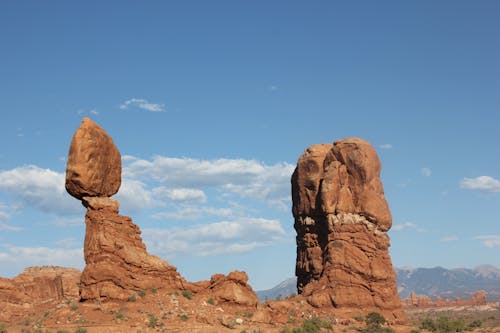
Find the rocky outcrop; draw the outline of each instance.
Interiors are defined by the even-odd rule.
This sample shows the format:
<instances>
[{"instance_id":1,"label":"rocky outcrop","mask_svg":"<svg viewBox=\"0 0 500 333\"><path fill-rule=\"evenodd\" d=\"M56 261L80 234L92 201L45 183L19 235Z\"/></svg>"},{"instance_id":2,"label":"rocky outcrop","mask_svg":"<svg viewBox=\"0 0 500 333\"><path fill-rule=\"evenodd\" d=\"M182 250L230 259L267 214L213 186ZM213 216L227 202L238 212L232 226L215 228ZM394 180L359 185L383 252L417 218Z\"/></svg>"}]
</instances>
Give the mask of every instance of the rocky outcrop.
<instances>
[{"instance_id":1,"label":"rocky outcrop","mask_svg":"<svg viewBox=\"0 0 500 333\"><path fill-rule=\"evenodd\" d=\"M118 191L121 181L121 166L120 153L109 136L99 126L86 117L74 136L70 146L66 176L66 188L71 195L81 200L87 210L85 218L86 230L84 248L85 267L81 275L79 292L82 300L115 299L124 301L137 291L152 289L183 290L187 289L193 292L203 292L214 296L218 301L247 306L255 306L258 301L256 294L247 283L248 279L246 273L235 271L226 276L221 274L214 275L210 282L189 283L177 272L175 267L155 256L148 254L142 239L139 227L133 223L131 218L119 215L119 201L109 197Z\"/></svg>"},{"instance_id":2,"label":"rocky outcrop","mask_svg":"<svg viewBox=\"0 0 500 333\"><path fill-rule=\"evenodd\" d=\"M66 189L73 196L81 200L87 211L85 218L86 230L84 248L85 267L82 273L80 283L80 295L82 300L95 299L126 299L135 291L152 288L183 289L188 285L173 266L155 256L148 254L142 240L140 230L129 217L119 215L119 202L108 197L118 191L121 183L121 164L120 153L109 136L99 126L89 119L85 118L73 137L69 152L66 175Z\"/></svg>"},{"instance_id":3,"label":"rocky outcrop","mask_svg":"<svg viewBox=\"0 0 500 333\"><path fill-rule=\"evenodd\" d=\"M299 159L292 180L293 211L295 222L297 249L296 271L298 292L306 297L310 304L319 308L327 307L373 309L381 311L400 321L406 320L397 292L396 277L388 251L390 243L386 232L391 228L392 218L384 194L380 177L381 165L374 148L367 142L358 138L350 138L337 141L333 144L322 144L309 147Z\"/></svg>"},{"instance_id":4,"label":"rocky outcrop","mask_svg":"<svg viewBox=\"0 0 500 333\"><path fill-rule=\"evenodd\" d=\"M444 299L438 295L433 301L430 297L423 295L418 295L414 292L411 293L410 297L402 300L403 305L407 307L414 308L438 308L445 307L468 306L474 306L483 305L487 304L486 291L480 290L471 295L470 299L464 299L457 297L454 299L450 299L448 298Z\"/></svg>"},{"instance_id":5,"label":"rocky outcrop","mask_svg":"<svg viewBox=\"0 0 500 333\"><path fill-rule=\"evenodd\" d=\"M226 276L222 274L216 274L211 277L209 289L211 293L219 303L227 302L235 304L253 307L257 305L259 301L257 296L250 286L247 284L248 280L248 276L245 272L237 271L232 271Z\"/></svg>"},{"instance_id":6,"label":"rocky outcrop","mask_svg":"<svg viewBox=\"0 0 500 333\"><path fill-rule=\"evenodd\" d=\"M42 304L53 303L59 303L66 300L78 300L78 283L81 272L75 269L49 266L44 267L33 267L27 268L20 274L12 279L0 278L0 322L22 315L29 309Z\"/></svg>"}]
</instances>

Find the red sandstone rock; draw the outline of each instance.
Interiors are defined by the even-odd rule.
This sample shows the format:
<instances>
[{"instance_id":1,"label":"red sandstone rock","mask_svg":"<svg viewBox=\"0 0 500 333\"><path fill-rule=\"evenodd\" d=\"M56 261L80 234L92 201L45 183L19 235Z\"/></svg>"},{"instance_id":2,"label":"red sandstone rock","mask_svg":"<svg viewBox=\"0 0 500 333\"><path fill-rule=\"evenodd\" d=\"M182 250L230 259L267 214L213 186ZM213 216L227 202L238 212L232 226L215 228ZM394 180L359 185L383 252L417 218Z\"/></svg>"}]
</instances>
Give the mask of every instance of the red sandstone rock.
<instances>
[{"instance_id":1,"label":"red sandstone rock","mask_svg":"<svg viewBox=\"0 0 500 333\"><path fill-rule=\"evenodd\" d=\"M66 176L66 189L68 193L77 198L81 199L86 196L102 197L111 196L117 192L121 183L121 156L113 141L101 127L88 118L84 118L82 123L75 133L71 142L67 163Z\"/></svg>"},{"instance_id":2,"label":"red sandstone rock","mask_svg":"<svg viewBox=\"0 0 500 333\"><path fill-rule=\"evenodd\" d=\"M211 277L209 289L218 302L228 302L240 305L251 306L253 307L257 305L259 301L255 293L247 283L248 281L248 277L246 273L241 271L233 271L226 276L222 274L216 274Z\"/></svg>"},{"instance_id":3,"label":"red sandstone rock","mask_svg":"<svg viewBox=\"0 0 500 333\"><path fill-rule=\"evenodd\" d=\"M155 256L148 254L142 241L140 229L135 225L129 217L119 215L113 202L109 198L110 206L104 206L104 200L99 200L100 209L94 209L90 205L85 218L86 226L86 233L84 247L84 253L86 265L81 277L80 290L81 299L126 299L136 291L154 288L160 289L165 288L170 290L185 289L190 285L180 276L175 267Z\"/></svg>"},{"instance_id":4,"label":"red sandstone rock","mask_svg":"<svg viewBox=\"0 0 500 333\"><path fill-rule=\"evenodd\" d=\"M27 268L20 274L12 279L0 278L0 322L5 321L17 317L23 317L28 310L42 304L60 302L64 300L78 300L78 283L81 272L75 269L58 267L47 266L45 267L33 267Z\"/></svg>"},{"instance_id":5,"label":"red sandstone rock","mask_svg":"<svg viewBox=\"0 0 500 333\"><path fill-rule=\"evenodd\" d=\"M297 254L296 271L298 292L305 296L310 304L319 308L330 307L376 309L388 314L401 321L406 321L406 316L402 311L396 285L396 276L388 253L389 239L386 233L391 226L392 220L380 179L380 162L374 149L368 142L356 137L337 141L332 145L327 144L310 146L299 159L292 180L293 210L297 235Z\"/></svg>"},{"instance_id":6,"label":"red sandstone rock","mask_svg":"<svg viewBox=\"0 0 500 333\"><path fill-rule=\"evenodd\" d=\"M468 299L463 299L458 297L453 300L448 299L444 300L439 295L434 302L430 297L426 296L421 296L415 294L417 293L412 292L409 298L401 300L406 307L427 308L451 307L458 306L470 306L483 305L487 303L486 297L487 291L481 290L476 292Z\"/></svg>"}]
</instances>

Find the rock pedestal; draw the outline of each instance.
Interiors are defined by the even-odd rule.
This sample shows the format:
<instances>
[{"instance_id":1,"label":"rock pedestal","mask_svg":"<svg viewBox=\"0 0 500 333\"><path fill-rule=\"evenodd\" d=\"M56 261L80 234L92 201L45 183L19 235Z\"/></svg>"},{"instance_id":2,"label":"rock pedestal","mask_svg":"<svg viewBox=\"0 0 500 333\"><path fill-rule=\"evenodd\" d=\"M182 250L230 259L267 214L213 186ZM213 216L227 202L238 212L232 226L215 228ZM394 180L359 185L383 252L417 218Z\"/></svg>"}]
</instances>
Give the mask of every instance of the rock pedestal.
<instances>
[{"instance_id":1,"label":"rock pedestal","mask_svg":"<svg viewBox=\"0 0 500 333\"><path fill-rule=\"evenodd\" d=\"M368 142L358 138L350 138L337 141L333 144L322 144L309 147L298 160L297 167L292 177L292 193L297 245L296 271L298 292L307 298L308 302L315 307L354 308L379 311L400 321L406 320L397 291L396 277L388 251L390 243L387 233L391 226L392 218L383 191L380 175L381 165L375 150Z\"/></svg>"},{"instance_id":2,"label":"rock pedestal","mask_svg":"<svg viewBox=\"0 0 500 333\"><path fill-rule=\"evenodd\" d=\"M85 267L80 278L80 296L82 300L107 299L126 299L135 291L153 288L184 289L188 284L172 266L155 256L149 255L140 235L140 230L129 217L119 215L119 202L109 197L118 191L121 184L121 156L113 141L102 128L87 117L75 133L70 146L66 174L66 188L69 194L80 200L87 209L85 218L86 230L84 249Z\"/></svg>"}]
</instances>

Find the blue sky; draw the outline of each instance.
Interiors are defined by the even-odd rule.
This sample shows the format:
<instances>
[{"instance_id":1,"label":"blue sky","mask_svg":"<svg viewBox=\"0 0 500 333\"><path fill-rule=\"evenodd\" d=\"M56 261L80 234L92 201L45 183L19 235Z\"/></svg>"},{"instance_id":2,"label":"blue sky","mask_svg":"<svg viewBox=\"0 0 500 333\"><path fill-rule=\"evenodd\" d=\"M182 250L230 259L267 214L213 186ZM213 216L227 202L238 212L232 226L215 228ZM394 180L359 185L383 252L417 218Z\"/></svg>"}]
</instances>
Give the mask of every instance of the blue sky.
<instances>
[{"instance_id":1,"label":"blue sky","mask_svg":"<svg viewBox=\"0 0 500 333\"><path fill-rule=\"evenodd\" d=\"M297 159L307 146L357 135L373 143L383 164L382 179L393 216L391 255L396 266L472 267L486 263L500 266L500 148L500 26L498 1L150 1L146 3L137 1L1 1L0 6L0 210L0 276L15 276L26 266L53 264L83 268L84 209L64 191L65 160L72 135L84 117L91 117L113 137L124 158L123 186L116 197L122 201L121 213L132 216L141 229L149 251L171 262L190 280L208 279L212 274L238 269L247 271L254 289L268 288L294 274L295 246L289 179Z\"/></svg>"}]
</instances>

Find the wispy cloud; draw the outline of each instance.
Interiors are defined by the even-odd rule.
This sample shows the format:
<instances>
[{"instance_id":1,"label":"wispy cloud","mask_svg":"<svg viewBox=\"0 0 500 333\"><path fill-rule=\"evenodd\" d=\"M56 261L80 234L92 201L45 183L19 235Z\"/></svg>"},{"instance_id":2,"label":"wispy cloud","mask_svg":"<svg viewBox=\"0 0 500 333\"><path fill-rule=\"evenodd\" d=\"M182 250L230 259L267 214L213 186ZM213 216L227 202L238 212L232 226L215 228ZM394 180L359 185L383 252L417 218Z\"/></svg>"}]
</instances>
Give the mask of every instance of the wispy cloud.
<instances>
[{"instance_id":1,"label":"wispy cloud","mask_svg":"<svg viewBox=\"0 0 500 333\"><path fill-rule=\"evenodd\" d=\"M475 237L473 238L480 241L483 246L490 248L499 247L500 247L500 235L484 235Z\"/></svg>"},{"instance_id":2,"label":"wispy cloud","mask_svg":"<svg viewBox=\"0 0 500 333\"><path fill-rule=\"evenodd\" d=\"M268 246L285 234L285 233L278 220L274 220L259 218L241 218L229 221L224 221L208 224L203 224L197 225L184 229L177 228L173 229L144 229L143 233L145 241L151 251L166 257L171 257L179 254L183 254L201 256L207 256L247 252L258 247Z\"/></svg>"},{"instance_id":3,"label":"wispy cloud","mask_svg":"<svg viewBox=\"0 0 500 333\"><path fill-rule=\"evenodd\" d=\"M488 176L481 176L474 178L464 178L460 183L460 187L464 189L472 190L476 190L490 192L500 192L500 181L492 177Z\"/></svg>"},{"instance_id":4,"label":"wispy cloud","mask_svg":"<svg viewBox=\"0 0 500 333\"><path fill-rule=\"evenodd\" d=\"M289 209L290 199L290 188L289 181L295 166L287 163L280 163L269 165L253 160L237 159L223 159L203 160L188 158L180 158L156 156L149 160L139 159L128 156L124 161L123 175L124 179L132 179L140 184L135 184L137 188L144 188L142 181L148 182L153 181L167 184L172 188L177 188L178 192L164 192L179 198L182 193L186 194L189 198L203 198L202 188L216 188L224 194L235 194L243 198L249 198L265 202L283 209ZM187 191L181 189L198 189L198 191Z\"/></svg>"},{"instance_id":5,"label":"wispy cloud","mask_svg":"<svg viewBox=\"0 0 500 333\"><path fill-rule=\"evenodd\" d=\"M54 265L67 267L82 268L84 264L82 248L69 248L25 247L5 245L0 248L0 271L4 272L23 269L25 267L31 266Z\"/></svg>"},{"instance_id":6,"label":"wispy cloud","mask_svg":"<svg viewBox=\"0 0 500 333\"><path fill-rule=\"evenodd\" d=\"M425 177L430 177L432 174L432 170L428 167L424 167L420 169L421 175Z\"/></svg>"},{"instance_id":7,"label":"wispy cloud","mask_svg":"<svg viewBox=\"0 0 500 333\"><path fill-rule=\"evenodd\" d=\"M196 220L202 217L206 216L210 216L229 217L233 215L233 210L229 208L202 207L196 206L194 207L188 207L182 208L178 210L173 211L157 213L151 216L156 219L163 219L186 220Z\"/></svg>"},{"instance_id":8,"label":"wispy cloud","mask_svg":"<svg viewBox=\"0 0 500 333\"><path fill-rule=\"evenodd\" d=\"M137 98L133 98L123 102L118 108L123 109L136 108L152 112L161 112L165 111L165 106L164 104L152 103L146 100L147 99Z\"/></svg>"},{"instance_id":9,"label":"wispy cloud","mask_svg":"<svg viewBox=\"0 0 500 333\"><path fill-rule=\"evenodd\" d=\"M21 200L24 205L32 206L45 212L55 213L59 215L76 214L83 212L83 208L79 202L68 195L65 190L65 175L51 170L37 167L38 166L28 165L4 171L0 171L0 191L3 191Z\"/></svg>"},{"instance_id":10,"label":"wispy cloud","mask_svg":"<svg viewBox=\"0 0 500 333\"><path fill-rule=\"evenodd\" d=\"M418 226L415 224L410 222L406 222L401 224L396 224L392 226L391 230L396 231L400 231L412 229L414 229Z\"/></svg>"},{"instance_id":11,"label":"wispy cloud","mask_svg":"<svg viewBox=\"0 0 500 333\"><path fill-rule=\"evenodd\" d=\"M384 149L392 149L393 147L393 145L388 143L384 144L382 144L378 146L379 148Z\"/></svg>"},{"instance_id":12,"label":"wispy cloud","mask_svg":"<svg viewBox=\"0 0 500 333\"><path fill-rule=\"evenodd\" d=\"M459 237L454 235L450 235L452 236L446 236L441 238L440 241L443 242L447 242L458 241L459 239Z\"/></svg>"},{"instance_id":13,"label":"wispy cloud","mask_svg":"<svg viewBox=\"0 0 500 333\"><path fill-rule=\"evenodd\" d=\"M268 85L267 88L268 91L273 92L278 90L278 86L274 85Z\"/></svg>"}]
</instances>

